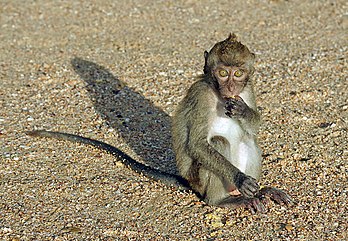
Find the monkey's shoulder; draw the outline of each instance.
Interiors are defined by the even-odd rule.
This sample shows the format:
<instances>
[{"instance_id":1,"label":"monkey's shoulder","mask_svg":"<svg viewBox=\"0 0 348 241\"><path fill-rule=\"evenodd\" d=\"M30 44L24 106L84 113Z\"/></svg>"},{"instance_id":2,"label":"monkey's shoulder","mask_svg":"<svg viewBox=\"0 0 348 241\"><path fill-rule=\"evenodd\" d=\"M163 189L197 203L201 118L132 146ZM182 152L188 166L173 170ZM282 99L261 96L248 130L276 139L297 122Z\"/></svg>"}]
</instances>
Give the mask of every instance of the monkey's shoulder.
<instances>
[{"instance_id":1,"label":"monkey's shoulder","mask_svg":"<svg viewBox=\"0 0 348 241\"><path fill-rule=\"evenodd\" d=\"M214 115L219 100L215 91L210 85L203 81L197 81L191 86L186 95L179 104L176 110L175 115L173 119L173 126L184 126L188 125L198 127L204 127L209 124Z\"/></svg>"},{"instance_id":2,"label":"monkey's shoulder","mask_svg":"<svg viewBox=\"0 0 348 241\"><path fill-rule=\"evenodd\" d=\"M201 79L197 81L189 88L189 89L186 96L187 101L197 102L201 103L206 106L210 104L210 105L215 106L215 104L218 100L218 94L213 85L205 80L206 79Z\"/></svg>"}]
</instances>

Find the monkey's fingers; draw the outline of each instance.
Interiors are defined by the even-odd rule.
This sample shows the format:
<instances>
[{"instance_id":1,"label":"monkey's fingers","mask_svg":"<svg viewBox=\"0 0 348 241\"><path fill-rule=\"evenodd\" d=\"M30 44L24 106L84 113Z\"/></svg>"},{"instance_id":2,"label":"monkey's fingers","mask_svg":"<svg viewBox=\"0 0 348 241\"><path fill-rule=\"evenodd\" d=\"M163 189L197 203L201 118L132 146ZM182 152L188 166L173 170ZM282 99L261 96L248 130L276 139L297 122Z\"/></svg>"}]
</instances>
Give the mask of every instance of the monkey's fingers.
<instances>
[{"instance_id":1,"label":"monkey's fingers","mask_svg":"<svg viewBox=\"0 0 348 241\"><path fill-rule=\"evenodd\" d=\"M238 117L242 116L242 111L238 108L234 106L233 106L229 109L226 108L225 114L229 117Z\"/></svg>"},{"instance_id":2,"label":"monkey's fingers","mask_svg":"<svg viewBox=\"0 0 348 241\"><path fill-rule=\"evenodd\" d=\"M256 180L250 178L246 178L248 179L245 179L242 185L239 189L239 191L246 197L250 197L248 198L255 197L259 192L259 190L260 188L256 181Z\"/></svg>"},{"instance_id":3,"label":"monkey's fingers","mask_svg":"<svg viewBox=\"0 0 348 241\"><path fill-rule=\"evenodd\" d=\"M233 98L235 99L228 99L225 104L225 110L226 110L225 114L230 117L244 117L245 114L248 109L248 107L244 101L240 98L239 99Z\"/></svg>"},{"instance_id":4,"label":"monkey's fingers","mask_svg":"<svg viewBox=\"0 0 348 241\"><path fill-rule=\"evenodd\" d=\"M234 180L234 184L242 195L245 197L249 197L249 198L253 197L258 193L260 188L255 179L251 177L246 175L242 172L238 172L235 176Z\"/></svg>"},{"instance_id":5,"label":"monkey's fingers","mask_svg":"<svg viewBox=\"0 0 348 241\"><path fill-rule=\"evenodd\" d=\"M225 103L225 108L226 110L230 110L235 109L238 104L238 100L236 99L228 99Z\"/></svg>"},{"instance_id":6,"label":"monkey's fingers","mask_svg":"<svg viewBox=\"0 0 348 241\"><path fill-rule=\"evenodd\" d=\"M226 105L233 104L245 104L244 100L239 96L235 96L231 98L228 98L225 103Z\"/></svg>"},{"instance_id":7,"label":"monkey's fingers","mask_svg":"<svg viewBox=\"0 0 348 241\"><path fill-rule=\"evenodd\" d=\"M237 114L233 111L226 111L225 114L229 117L231 118L236 116Z\"/></svg>"}]
</instances>

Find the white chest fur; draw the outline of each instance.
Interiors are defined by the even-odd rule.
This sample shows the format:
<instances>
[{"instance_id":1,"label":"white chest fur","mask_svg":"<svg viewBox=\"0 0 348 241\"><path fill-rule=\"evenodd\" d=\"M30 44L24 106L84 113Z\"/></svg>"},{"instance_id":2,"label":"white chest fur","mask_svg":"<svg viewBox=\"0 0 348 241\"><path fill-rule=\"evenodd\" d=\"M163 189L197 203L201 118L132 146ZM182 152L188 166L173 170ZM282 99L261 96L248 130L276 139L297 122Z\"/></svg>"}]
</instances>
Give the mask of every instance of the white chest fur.
<instances>
[{"instance_id":1,"label":"white chest fur","mask_svg":"<svg viewBox=\"0 0 348 241\"><path fill-rule=\"evenodd\" d=\"M228 117L224 115L216 116L212 122L212 125L208 135L208 141L210 144L213 137L223 137L226 141L226 145L223 151L220 150L221 154L225 156L228 160L242 172L255 178L255 179L259 179L261 168L261 154L254 137L248 134L243 130L241 125L238 120L233 119Z\"/></svg>"}]
</instances>

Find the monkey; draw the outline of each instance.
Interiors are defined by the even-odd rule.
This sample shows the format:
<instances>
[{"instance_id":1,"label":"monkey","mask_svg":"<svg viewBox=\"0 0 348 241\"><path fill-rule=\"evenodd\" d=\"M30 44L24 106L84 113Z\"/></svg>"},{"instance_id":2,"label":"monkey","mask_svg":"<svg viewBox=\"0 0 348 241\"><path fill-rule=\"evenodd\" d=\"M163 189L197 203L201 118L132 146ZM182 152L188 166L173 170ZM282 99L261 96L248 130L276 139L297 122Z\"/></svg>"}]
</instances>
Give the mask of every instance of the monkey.
<instances>
[{"instance_id":1,"label":"monkey","mask_svg":"<svg viewBox=\"0 0 348 241\"><path fill-rule=\"evenodd\" d=\"M230 34L227 39L215 44L211 50L204 52L204 65L203 74L189 89L186 95L179 103L172 119L172 135L177 167L179 175L173 174L158 170L137 161L119 149L104 142L76 135L66 133L42 130L37 130L25 132L31 136L52 138L90 145L110 153L135 172L140 173L153 180L158 181L181 190L192 190L209 205L233 208L247 208L253 213L266 211L265 205L268 197L278 203L288 205L292 202L291 197L283 191L272 187L266 187L261 189L257 182L260 178L261 170L261 152L256 139L257 132L260 124L260 116L257 110L251 79L254 69L253 65L255 56L247 47L239 42L235 34Z\"/></svg>"},{"instance_id":2,"label":"monkey","mask_svg":"<svg viewBox=\"0 0 348 241\"><path fill-rule=\"evenodd\" d=\"M191 188L199 194L207 204L216 206L236 208L243 207L252 211L265 212L266 196L278 203L287 205L291 203L291 197L282 190L270 187L260 188L257 182L260 178L261 170L261 152L256 139L257 134L260 124L260 116L257 110L252 84L253 66L255 55L244 45L238 41L235 34L230 34L227 39L214 45L210 51L204 53L205 62L203 74L189 89L186 95L178 105L172 122L173 144L176 155L176 162L180 175L187 180Z\"/></svg>"}]
</instances>

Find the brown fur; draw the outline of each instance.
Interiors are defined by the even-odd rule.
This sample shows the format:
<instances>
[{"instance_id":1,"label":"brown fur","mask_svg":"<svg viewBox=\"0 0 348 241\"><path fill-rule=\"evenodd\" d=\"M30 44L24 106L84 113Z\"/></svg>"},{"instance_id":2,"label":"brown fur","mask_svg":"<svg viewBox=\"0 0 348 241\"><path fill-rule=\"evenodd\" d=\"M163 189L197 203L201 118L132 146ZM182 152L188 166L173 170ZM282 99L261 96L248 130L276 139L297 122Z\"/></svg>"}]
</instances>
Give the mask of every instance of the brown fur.
<instances>
[{"instance_id":1,"label":"brown fur","mask_svg":"<svg viewBox=\"0 0 348 241\"><path fill-rule=\"evenodd\" d=\"M256 140L256 135L259 124L259 114L257 113L255 100L252 88L251 77L254 70L253 64L255 56L247 47L239 42L233 33L228 38L216 44L209 52L205 51L205 58L204 75L190 87L186 95L177 107L172 123L173 145L176 155L177 166L181 176L188 180L190 185L208 204L221 206L238 207L245 207L262 212L265 210L261 200L258 196L260 191L257 183L261 170L260 157ZM234 70L243 69L241 77L234 75ZM219 76L219 68L227 71L228 75ZM285 194L278 200L286 202L290 199ZM222 131L222 136L209 136L212 134L218 133ZM229 134L229 128L237 128ZM246 170L242 171L237 168L238 166ZM225 98L229 96L235 96L232 98ZM225 124L227 129L223 130Z\"/></svg>"}]
</instances>

